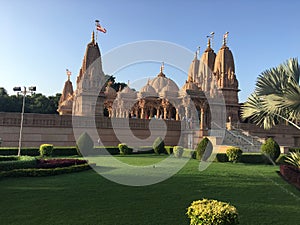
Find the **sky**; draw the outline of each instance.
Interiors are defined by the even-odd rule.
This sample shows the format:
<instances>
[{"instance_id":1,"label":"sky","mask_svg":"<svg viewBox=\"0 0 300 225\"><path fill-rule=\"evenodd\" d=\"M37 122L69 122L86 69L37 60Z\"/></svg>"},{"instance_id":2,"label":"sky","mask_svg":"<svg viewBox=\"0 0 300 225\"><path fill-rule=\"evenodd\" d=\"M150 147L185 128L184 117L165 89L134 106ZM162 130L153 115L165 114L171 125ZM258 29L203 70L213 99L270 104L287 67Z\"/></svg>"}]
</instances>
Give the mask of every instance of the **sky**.
<instances>
[{"instance_id":1,"label":"sky","mask_svg":"<svg viewBox=\"0 0 300 225\"><path fill-rule=\"evenodd\" d=\"M215 31L213 48L216 53L222 45L222 37L225 32L229 31L228 46L234 55L236 75L239 82L239 99L242 103L253 92L258 75L266 69L276 66L292 57L298 57L300 52L300 43L299 14L300 2L296 0L254 0L250 1L226 0L153 0L149 1L137 0L120 1L110 0L41 0L0 0L0 25L1 29L0 42L0 87L4 87L11 95L13 86L37 86L37 92L50 96L60 93L67 78L65 71L67 67L72 73L71 80L76 89L76 78L80 69L86 46L91 41L91 33L95 28L95 19L99 19L102 26L108 30L106 34L98 33L98 43L103 57L119 47L133 43L150 40L161 41L177 45L192 53L200 46L200 55L205 50L207 41L206 36ZM159 73L160 61L132 65L114 72L117 81L133 83L143 77L155 76ZM166 63L164 73L175 81L180 88L186 79L188 67L183 71Z\"/></svg>"}]
</instances>

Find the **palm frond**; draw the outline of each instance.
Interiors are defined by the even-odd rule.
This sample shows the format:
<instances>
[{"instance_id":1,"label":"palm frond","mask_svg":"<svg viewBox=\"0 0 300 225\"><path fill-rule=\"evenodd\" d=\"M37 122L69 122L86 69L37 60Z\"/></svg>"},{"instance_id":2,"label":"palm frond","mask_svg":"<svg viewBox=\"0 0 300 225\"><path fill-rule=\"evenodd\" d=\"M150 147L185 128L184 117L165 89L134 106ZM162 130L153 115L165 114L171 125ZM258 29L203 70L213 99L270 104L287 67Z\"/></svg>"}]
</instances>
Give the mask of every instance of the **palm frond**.
<instances>
[{"instance_id":1,"label":"palm frond","mask_svg":"<svg viewBox=\"0 0 300 225\"><path fill-rule=\"evenodd\" d=\"M286 75L292 79L295 80L296 83L299 83L300 71L299 62L298 64L298 59L296 58L292 58L288 60L283 64L283 65L285 72L286 70Z\"/></svg>"},{"instance_id":2,"label":"palm frond","mask_svg":"<svg viewBox=\"0 0 300 225\"><path fill-rule=\"evenodd\" d=\"M293 165L299 168L300 170L300 152L298 151L294 152L291 152L289 156L287 156L285 161L292 165Z\"/></svg>"},{"instance_id":3,"label":"palm frond","mask_svg":"<svg viewBox=\"0 0 300 225\"><path fill-rule=\"evenodd\" d=\"M269 112L268 107L264 100L255 93L251 95L250 96L244 104L241 109L241 115L243 119L249 119L258 125L264 127L264 129L269 129L277 123L278 119L276 115Z\"/></svg>"}]
</instances>

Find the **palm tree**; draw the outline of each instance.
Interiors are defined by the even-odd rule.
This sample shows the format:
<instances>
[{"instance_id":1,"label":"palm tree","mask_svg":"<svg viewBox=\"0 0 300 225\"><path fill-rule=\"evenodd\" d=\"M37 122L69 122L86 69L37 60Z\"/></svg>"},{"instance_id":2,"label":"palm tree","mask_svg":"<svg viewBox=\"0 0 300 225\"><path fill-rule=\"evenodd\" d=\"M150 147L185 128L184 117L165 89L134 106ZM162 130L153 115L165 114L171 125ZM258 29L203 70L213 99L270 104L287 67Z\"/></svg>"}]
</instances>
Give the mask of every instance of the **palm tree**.
<instances>
[{"instance_id":1,"label":"palm tree","mask_svg":"<svg viewBox=\"0 0 300 225\"><path fill-rule=\"evenodd\" d=\"M297 58L291 58L277 67L269 69L263 72L258 78L255 91L247 100L242 107L242 118L244 119L248 118L257 125L262 126L266 129L268 129L283 121L287 122L299 129L300 127L295 123L300 117L300 87L299 85L300 69Z\"/></svg>"}]
</instances>

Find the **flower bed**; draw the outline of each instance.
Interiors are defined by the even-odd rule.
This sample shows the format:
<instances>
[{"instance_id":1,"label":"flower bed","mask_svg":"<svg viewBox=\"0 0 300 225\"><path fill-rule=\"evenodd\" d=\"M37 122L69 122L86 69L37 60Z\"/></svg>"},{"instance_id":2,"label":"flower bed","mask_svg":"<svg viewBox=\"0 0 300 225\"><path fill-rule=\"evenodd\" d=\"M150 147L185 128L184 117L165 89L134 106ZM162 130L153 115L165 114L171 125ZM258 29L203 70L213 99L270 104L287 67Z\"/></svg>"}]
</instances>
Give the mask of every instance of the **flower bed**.
<instances>
[{"instance_id":1,"label":"flower bed","mask_svg":"<svg viewBox=\"0 0 300 225\"><path fill-rule=\"evenodd\" d=\"M286 180L300 189L300 171L297 167L290 165L280 165L280 173L285 180Z\"/></svg>"},{"instance_id":2,"label":"flower bed","mask_svg":"<svg viewBox=\"0 0 300 225\"><path fill-rule=\"evenodd\" d=\"M77 159L39 159L37 163L37 164L36 168L56 168L67 167L75 165L87 164L88 163L87 160Z\"/></svg>"}]
</instances>

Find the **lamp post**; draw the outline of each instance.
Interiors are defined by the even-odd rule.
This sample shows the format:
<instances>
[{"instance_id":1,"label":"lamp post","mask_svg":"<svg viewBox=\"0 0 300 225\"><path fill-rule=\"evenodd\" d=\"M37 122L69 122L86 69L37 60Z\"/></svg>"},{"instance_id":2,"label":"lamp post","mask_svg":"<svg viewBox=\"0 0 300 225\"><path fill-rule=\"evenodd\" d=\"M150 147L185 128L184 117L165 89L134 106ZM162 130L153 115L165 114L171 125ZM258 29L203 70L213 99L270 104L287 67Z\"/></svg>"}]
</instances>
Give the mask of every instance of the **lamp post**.
<instances>
[{"instance_id":1,"label":"lamp post","mask_svg":"<svg viewBox=\"0 0 300 225\"><path fill-rule=\"evenodd\" d=\"M22 155L21 154L21 147L22 139L23 123L24 117L25 101L26 95L30 93L31 94L36 91L36 87L34 86L29 87L28 90L24 85L24 88L22 92L21 87L14 87L13 90L17 92L19 94L23 94L22 110L21 115L21 121L20 128L19 139L18 152L18 156Z\"/></svg>"}]
</instances>

